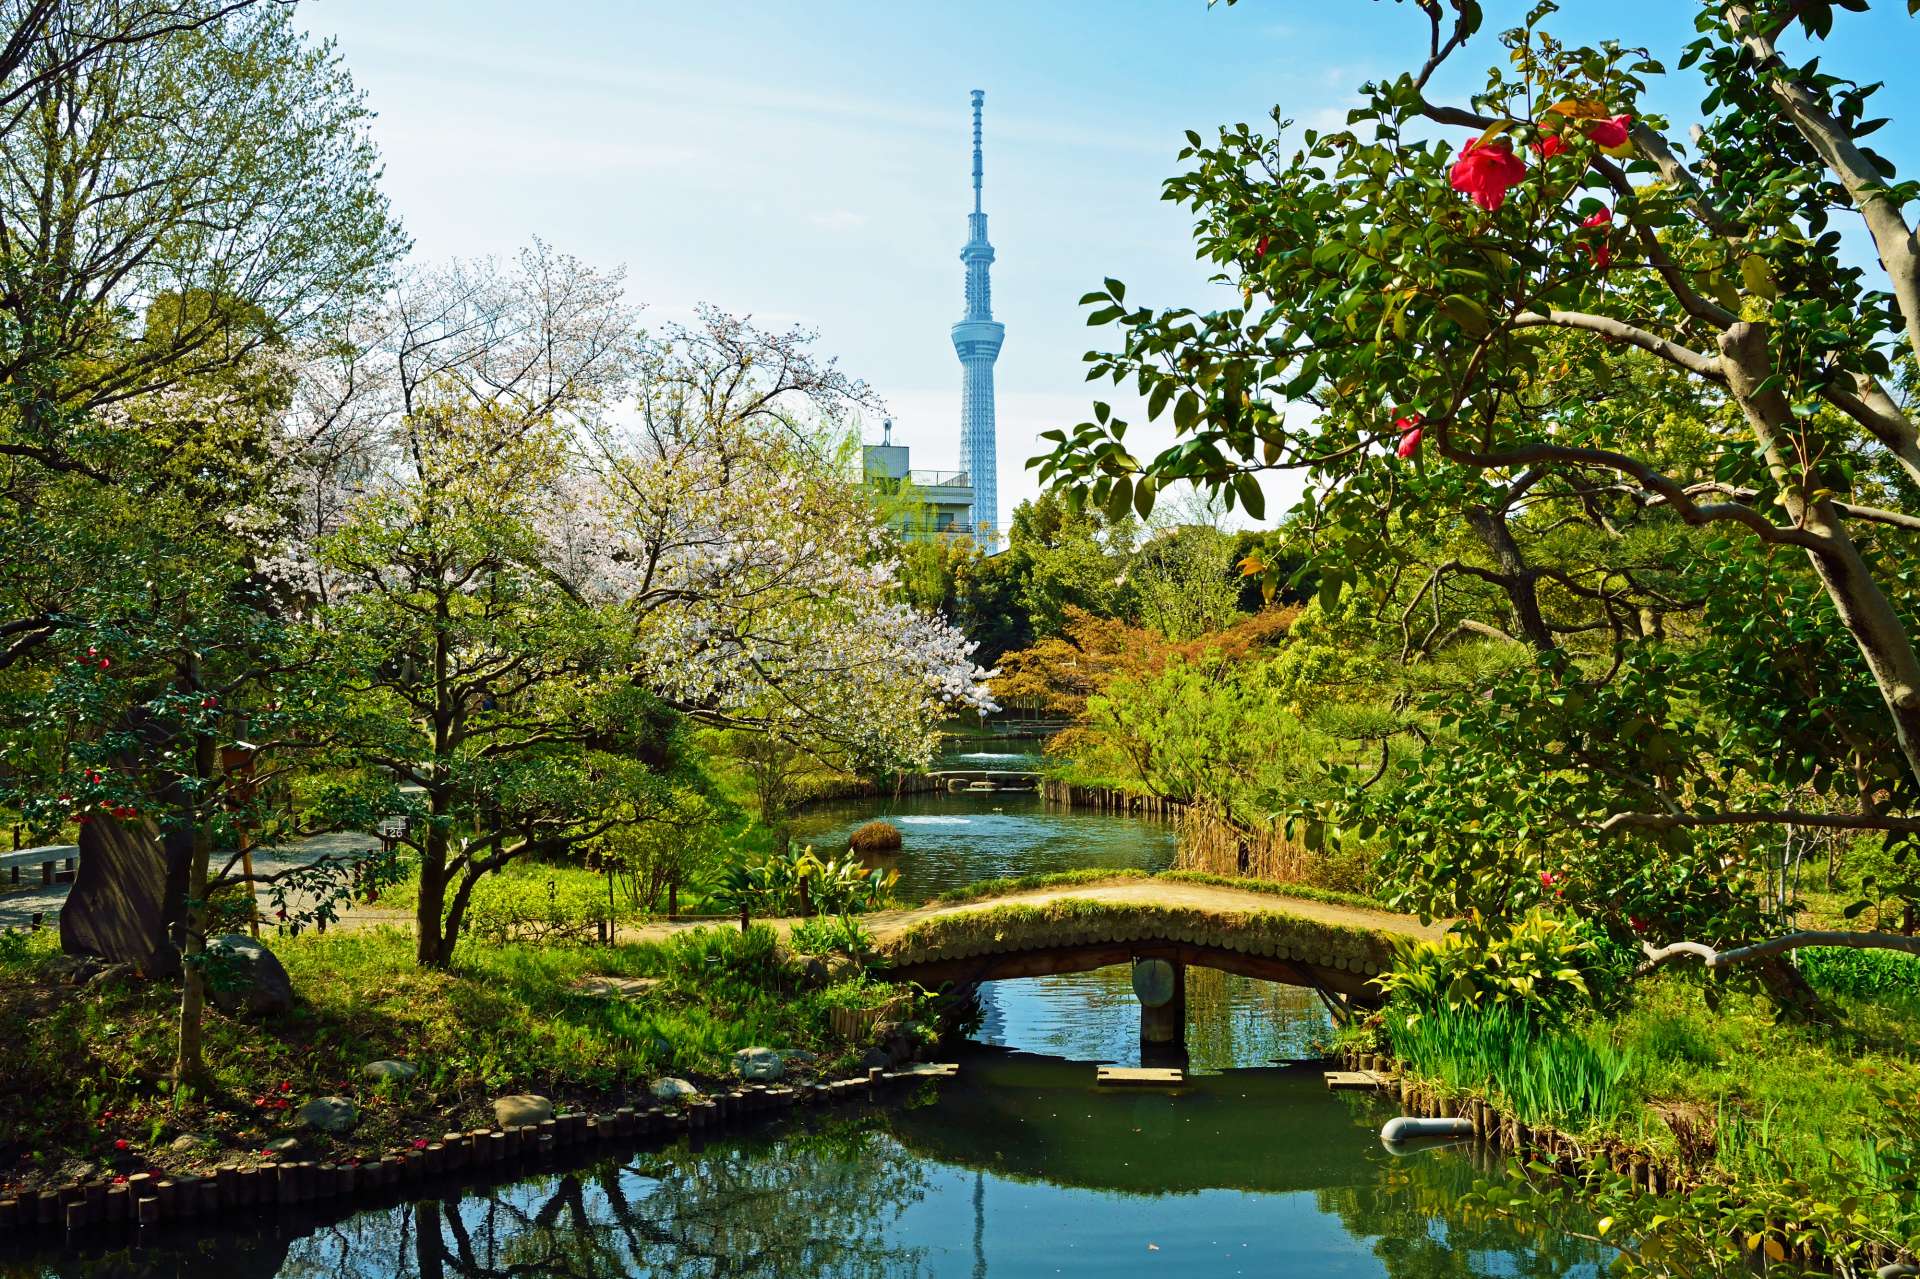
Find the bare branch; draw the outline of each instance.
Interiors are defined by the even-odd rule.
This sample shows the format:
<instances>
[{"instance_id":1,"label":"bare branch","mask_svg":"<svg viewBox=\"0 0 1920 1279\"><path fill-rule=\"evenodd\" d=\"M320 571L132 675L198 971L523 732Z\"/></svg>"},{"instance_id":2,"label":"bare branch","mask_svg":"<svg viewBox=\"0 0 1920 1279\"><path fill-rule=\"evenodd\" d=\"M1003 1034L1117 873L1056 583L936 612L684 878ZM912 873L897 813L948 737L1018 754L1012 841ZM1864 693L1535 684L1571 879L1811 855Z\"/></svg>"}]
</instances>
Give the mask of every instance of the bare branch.
<instances>
[{"instance_id":1,"label":"bare branch","mask_svg":"<svg viewBox=\"0 0 1920 1279\"><path fill-rule=\"evenodd\" d=\"M1726 950L1720 950L1700 942L1678 942L1660 947L1647 943L1642 945L1647 961L1642 971L1648 971L1670 960L1685 956L1699 957L1709 970L1723 969L1750 960L1770 957L1806 947L1839 947L1893 951L1920 955L1920 936L1873 932L1801 931Z\"/></svg>"}]
</instances>

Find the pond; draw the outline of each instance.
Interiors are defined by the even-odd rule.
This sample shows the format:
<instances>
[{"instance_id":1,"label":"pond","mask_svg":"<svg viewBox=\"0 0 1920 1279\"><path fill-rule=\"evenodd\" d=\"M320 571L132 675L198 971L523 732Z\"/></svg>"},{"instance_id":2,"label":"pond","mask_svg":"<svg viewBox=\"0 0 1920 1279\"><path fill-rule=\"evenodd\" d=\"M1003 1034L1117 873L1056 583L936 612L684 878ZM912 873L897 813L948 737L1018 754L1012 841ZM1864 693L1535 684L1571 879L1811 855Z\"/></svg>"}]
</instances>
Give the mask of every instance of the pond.
<instances>
[{"instance_id":1,"label":"pond","mask_svg":"<svg viewBox=\"0 0 1920 1279\"><path fill-rule=\"evenodd\" d=\"M845 850L850 832L868 820L883 818L902 830L903 853L882 863L900 871L895 894L904 901L917 902L984 879L1075 870L1128 868L1154 872L1172 866L1175 835L1168 824L1115 815L1069 812L1029 792L933 793L836 801L810 807L794 821L794 839L821 852Z\"/></svg>"},{"instance_id":2,"label":"pond","mask_svg":"<svg viewBox=\"0 0 1920 1279\"><path fill-rule=\"evenodd\" d=\"M0 1265L6 1277L171 1276L552 1279L623 1276L858 1279L1197 1276L1339 1277L1598 1276L1607 1258L1596 1248L1555 1227L1469 1220L1457 1203L1476 1176L1501 1175L1469 1146L1388 1153L1375 1134L1392 1112L1370 1099L1327 1091L1312 1057L1329 1021L1312 993L1197 969L1188 973L1190 1080L1176 1092L1096 1088L1095 1063L1137 1061L1139 1013L1125 968L989 984L983 991L984 1022L954 1081L925 1085L900 1105L820 1112L703 1144L689 1142L368 1213L308 1232L272 1225L185 1242L168 1235L143 1248ZM902 877L921 895L988 876L1102 865L1164 867L1172 852L1169 832L1155 823L1046 810L1030 796L980 795L860 802L811 815L823 840L881 814L908 831Z\"/></svg>"}]
</instances>

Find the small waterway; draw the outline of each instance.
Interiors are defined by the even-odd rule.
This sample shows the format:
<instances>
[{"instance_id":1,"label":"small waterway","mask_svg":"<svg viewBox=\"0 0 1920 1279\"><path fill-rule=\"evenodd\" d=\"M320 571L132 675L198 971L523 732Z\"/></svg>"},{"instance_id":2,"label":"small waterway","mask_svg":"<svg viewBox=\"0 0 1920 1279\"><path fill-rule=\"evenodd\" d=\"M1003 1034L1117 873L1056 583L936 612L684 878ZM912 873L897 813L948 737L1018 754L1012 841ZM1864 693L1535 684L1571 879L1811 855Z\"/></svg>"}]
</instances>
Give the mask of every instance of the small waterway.
<instances>
[{"instance_id":1,"label":"small waterway","mask_svg":"<svg viewBox=\"0 0 1920 1279\"><path fill-rule=\"evenodd\" d=\"M1374 1135L1391 1112L1369 1098L1326 1090L1314 1057L1329 1022L1311 992L1192 969L1187 994L1190 1082L1177 1092L1096 1089L1095 1064L1137 1062L1139 1014L1126 967L1086 973L987 984L978 1039L960 1054L960 1076L892 1107L821 1111L702 1145L689 1142L358 1216L322 1229L290 1229L265 1219L253 1230L186 1242L165 1235L140 1251L76 1253L0 1268L1 1276L286 1279L327 1276L357 1279L578 1279L625 1276L839 1279L1236 1276L1425 1279L1598 1276L1606 1259L1594 1247L1551 1225L1474 1221L1457 1204L1475 1178L1502 1174L1468 1146L1388 1153ZM1046 809L1035 796L920 795L835 805L808 815L814 843L830 848L858 823L883 815L905 831L901 896L922 897L986 877L1101 866L1164 868L1172 856L1172 835L1159 823Z\"/></svg>"}]
</instances>

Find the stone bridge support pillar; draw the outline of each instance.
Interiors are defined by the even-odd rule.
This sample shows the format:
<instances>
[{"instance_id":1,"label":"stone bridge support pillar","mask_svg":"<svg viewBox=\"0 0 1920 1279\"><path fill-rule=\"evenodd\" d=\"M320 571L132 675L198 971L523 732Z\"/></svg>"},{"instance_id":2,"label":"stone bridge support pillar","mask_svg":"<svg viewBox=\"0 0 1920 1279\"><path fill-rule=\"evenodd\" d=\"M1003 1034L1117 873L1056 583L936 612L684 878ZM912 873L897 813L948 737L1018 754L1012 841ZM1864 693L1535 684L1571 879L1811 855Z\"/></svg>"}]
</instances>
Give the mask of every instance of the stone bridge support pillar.
<instances>
[{"instance_id":1,"label":"stone bridge support pillar","mask_svg":"<svg viewBox=\"0 0 1920 1279\"><path fill-rule=\"evenodd\" d=\"M1132 983L1141 1005L1140 1053L1142 1065L1184 1064L1186 1056L1185 1034L1186 1012L1186 964L1158 958L1135 959L1132 970Z\"/></svg>"}]
</instances>

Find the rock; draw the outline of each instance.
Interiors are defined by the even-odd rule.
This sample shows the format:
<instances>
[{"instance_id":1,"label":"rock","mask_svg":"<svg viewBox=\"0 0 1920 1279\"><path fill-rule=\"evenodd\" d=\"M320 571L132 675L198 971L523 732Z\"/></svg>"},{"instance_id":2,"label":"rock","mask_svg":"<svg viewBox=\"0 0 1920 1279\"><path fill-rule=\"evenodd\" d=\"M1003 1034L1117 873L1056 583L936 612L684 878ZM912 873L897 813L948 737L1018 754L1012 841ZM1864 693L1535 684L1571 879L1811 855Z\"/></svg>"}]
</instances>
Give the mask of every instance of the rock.
<instances>
[{"instance_id":1,"label":"rock","mask_svg":"<svg viewBox=\"0 0 1920 1279\"><path fill-rule=\"evenodd\" d=\"M686 1080L673 1077L664 1077L652 1083L651 1092L656 1099L667 1101L684 1100L697 1098L701 1095L698 1089Z\"/></svg>"},{"instance_id":2,"label":"rock","mask_svg":"<svg viewBox=\"0 0 1920 1279\"><path fill-rule=\"evenodd\" d=\"M790 1068L811 1066L817 1063L817 1055L808 1051L793 1049L781 1050L780 1055L784 1065Z\"/></svg>"},{"instance_id":3,"label":"rock","mask_svg":"<svg viewBox=\"0 0 1920 1279\"><path fill-rule=\"evenodd\" d=\"M93 991L113 983L131 977L134 971L132 965L125 963L113 963L105 966L85 980L84 990Z\"/></svg>"},{"instance_id":4,"label":"rock","mask_svg":"<svg viewBox=\"0 0 1920 1279\"><path fill-rule=\"evenodd\" d=\"M418 1073L418 1068L407 1062L386 1059L368 1063L362 1067L362 1075L382 1082L388 1080L402 1082L413 1079Z\"/></svg>"},{"instance_id":5,"label":"rock","mask_svg":"<svg viewBox=\"0 0 1920 1279\"><path fill-rule=\"evenodd\" d=\"M283 1155L296 1152L299 1148L299 1142L298 1138L290 1136L277 1139L266 1143L264 1149L274 1154Z\"/></svg>"},{"instance_id":6,"label":"rock","mask_svg":"<svg viewBox=\"0 0 1920 1279\"><path fill-rule=\"evenodd\" d=\"M191 1134L183 1134L170 1143L170 1148L173 1152L182 1154L191 1152L199 1146L199 1139Z\"/></svg>"},{"instance_id":7,"label":"rock","mask_svg":"<svg viewBox=\"0 0 1920 1279\"><path fill-rule=\"evenodd\" d=\"M863 1070L870 1070L875 1068L888 1069L892 1064L890 1054L878 1048L871 1048L859 1060L859 1067Z\"/></svg>"},{"instance_id":8,"label":"rock","mask_svg":"<svg viewBox=\"0 0 1920 1279\"><path fill-rule=\"evenodd\" d=\"M741 1079L750 1082L770 1082L779 1080L785 1074L785 1063L780 1053L772 1049L763 1047L751 1047L735 1052L732 1063L734 1071Z\"/></svg>"},{"instance_id":9,"label":"rock","mask_svg":"<svg viewBox=\"0 0 1920 1279\"><path fill-rule=\"evenodd\" d=\"M317 1097L306 1103L297 1113L297 1117L310 1127L319 1131L338 1134L348 1131L357 1123L358 1117L357 1109L352 1102L343 1097Z\"/></svg>"},{"instance_id":10,"label":"rock","mask_svg":"<svg viewBox=\"0 0 1920 1279\"><path fill-rule=\"evenodd\" d=\"M59 911L61 950L70 955L97 955L114 962L127 962L152 976L171 976L180 970L180 955L171 938L172 928L182 920L191 840L184 830L163 839L151 819L144 817L123 821L96 811L80 829L76 878Z\"/></svg>"},{"instance_id":11,"label":"rock","mask_svg":"<svg viewBox=\"0 0 1920 1279\"><path fill-rule=\"evenodd\" d=\"M544 1097L528 1094L506 1096L498 1099L493 1104L496 1125L503 1129L539 1124L554 1117L554 1108L552 1102Z\"/></svg>"},{"instance_id":12,"label":"rock","mask_svg":"<svg viewBox=\"0 0 1920 1279\"><path fill-rule=\"evenodd\" d=\"M247 1012L260 1015L284 1013L292 1008L293 994L290 980L284 966L264 945L248 936L235 934L218 937L207 943L209 994L218 1007L230 1013Z\"/></svg>"},{"instance_id":13,"label":"rock","mask_svg":"<svg viewBox=\"0 0 1920 1279\"><path fill-rule=\"evenodd\" d=\"M581 978L573 987L578 993L599 998L634 1000L661 984L662 978L626 977L595 975Z\"/></svg>"},{"instance_id":14,"label":"rock","mask_svg":"<svg viewBox=\"0 0 1920 1279\"><path fill-rule=\"evenodd\" d=\"M106 962L96 956L63 954L55 957L47 962L44 970L48 976L66 985L79 986L89 982L107 968Z\"/></svg>"}]
</instances>

